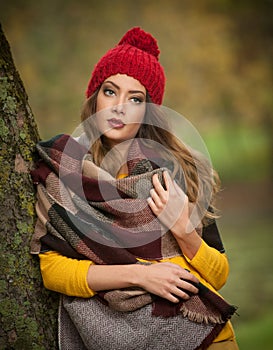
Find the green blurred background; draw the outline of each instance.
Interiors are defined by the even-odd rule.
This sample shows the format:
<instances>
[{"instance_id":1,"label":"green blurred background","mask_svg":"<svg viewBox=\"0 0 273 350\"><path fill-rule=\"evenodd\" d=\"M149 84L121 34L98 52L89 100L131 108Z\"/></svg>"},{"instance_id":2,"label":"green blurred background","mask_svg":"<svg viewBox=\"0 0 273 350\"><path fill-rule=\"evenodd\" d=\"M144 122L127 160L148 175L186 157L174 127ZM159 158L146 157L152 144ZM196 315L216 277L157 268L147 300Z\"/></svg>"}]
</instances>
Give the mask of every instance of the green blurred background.
<instances>
[{"instance_id":1,"label":"green blurred background","mask_svg":"<svg viewBox=\"0 0 273 350\"><path fill-rule=\"evenodd\" d=\"M273 39L273 2L269 0L209 0L189 1L183 0L121 1L23 0L0 0L0 20L11 47L15 62L24 83L42 138L48 138L58 133L71 133L79 123L79 116L87 84L95 63L109 48L113 47L131 26L141 26L157 38L161 51L160 60L166 70L167 82L164 105L185 116L199 131L206 143L214 165L222 177L223 187L218 204L222 213L219 224L231 265L230 278L221 292L230 302L239 306L238 315L234 317L233 322L241 350L271 350L273 346L273 316L272 229L273 121L272 77Z\"/></svg>"}]
</instances>

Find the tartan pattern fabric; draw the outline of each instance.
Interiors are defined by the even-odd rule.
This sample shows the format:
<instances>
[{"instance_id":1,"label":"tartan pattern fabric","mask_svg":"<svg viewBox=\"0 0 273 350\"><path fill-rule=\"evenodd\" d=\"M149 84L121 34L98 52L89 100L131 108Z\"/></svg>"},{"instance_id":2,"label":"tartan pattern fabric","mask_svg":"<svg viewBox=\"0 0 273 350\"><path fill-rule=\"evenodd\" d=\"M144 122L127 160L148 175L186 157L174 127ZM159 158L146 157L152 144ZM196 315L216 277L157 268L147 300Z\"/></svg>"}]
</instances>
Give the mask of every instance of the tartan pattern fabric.
<instances>
[{"instance_id":1,"label":"tartan pattern fabric","mask_svg":"<svg viewBox=\"0 0 273 350\"><path fill-rule=\"evenodd\" d=\"M37 202L36 209L38 218L34 235L31 243L32 253L37 254L44 250L55 250L66 256L81 259L89 259L98 264L130 264L139 263L138 258L148 260L159 260L176 256L182 254L181 250L170 232L162 232L162 227L159 221L153 214L147 204L146 199L152 186L152 175L157 173L162 182L162 173L164 168L154 168L151 162L146 158L137 142L133 142L130 152L135 155L128 164L129 176L121 180L111 179L103 180L82 175L82 163L88 151L67 135L59 135L49 141L41 142L36 146L42 159L32 173L33 180L37 187ZM212 341L235 311L235 307L231 306L222 298L200 283L197 285L199 293L193 296L187 301L181 300L177 305L138 288L131 288L97 293L96 297L91 298L90 305L97 308L100 303L107 305L105 314L100 317L113 317L114 314L135 317L141 314L142 310L150 310L149 318L148 323L155 317L166 321L166 325L171 323L170 319L178 317L182 333L190 330L196 338L202 328L210 329L208 333L202 331L202 339L196 341L196 347L205 346ZM89 310L85 308L80 318L88 317ZM65 322L71 317L77 317L77 312L70 315ZM86 299L81 302L86 303Z\"/></svg>"}]
</instances>

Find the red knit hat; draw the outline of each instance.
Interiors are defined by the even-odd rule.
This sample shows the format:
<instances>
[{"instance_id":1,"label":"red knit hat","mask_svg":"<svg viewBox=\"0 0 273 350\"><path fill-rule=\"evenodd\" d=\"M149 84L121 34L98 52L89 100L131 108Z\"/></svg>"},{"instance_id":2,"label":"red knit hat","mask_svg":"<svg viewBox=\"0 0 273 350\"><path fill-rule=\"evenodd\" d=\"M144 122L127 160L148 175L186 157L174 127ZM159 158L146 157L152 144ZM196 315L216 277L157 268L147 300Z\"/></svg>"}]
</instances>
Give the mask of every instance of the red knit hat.
<instances>
[{"instance_id":1,"label":"red knit hat","mask_svg":"<svg viewBox=\"0 0 273 350\"><path fill-rule=\"evenodd\" d=\"M109 76L117 74L125 74L138 80L146 89L151 98L153 103L160 105L162 103L165 84L165 77L163 68L158 60L160 51L159 51L156 39L150 34L137 27L131 29L123 36L118 45L108 51L99 61L95 67L88 85L86 93L87 98L91 96Z\"/></svg>"}]
</instances>

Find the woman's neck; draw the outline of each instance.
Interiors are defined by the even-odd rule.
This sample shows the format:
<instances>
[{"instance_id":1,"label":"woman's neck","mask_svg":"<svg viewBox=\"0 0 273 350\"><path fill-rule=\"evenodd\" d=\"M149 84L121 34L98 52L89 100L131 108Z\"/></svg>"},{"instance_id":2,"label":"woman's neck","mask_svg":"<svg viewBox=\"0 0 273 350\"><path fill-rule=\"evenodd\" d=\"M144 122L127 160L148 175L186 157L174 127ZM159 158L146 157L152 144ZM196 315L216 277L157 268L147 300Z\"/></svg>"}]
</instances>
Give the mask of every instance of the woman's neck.
<instances>
[{"instance_id":1,"label":"woman's neck","mask_svg":"<svg viewBox=\"0 0 273 350\"><path fill-rule=\"evenodd\" d=\"M133 141L134 140L127 140L127 141L112 145L110 152L114 152L115 157L117 161L120 165L117 175L124 174L128 174L128 165L127 167L128 155L129 149Z\"/></svg>"}]
</instances>

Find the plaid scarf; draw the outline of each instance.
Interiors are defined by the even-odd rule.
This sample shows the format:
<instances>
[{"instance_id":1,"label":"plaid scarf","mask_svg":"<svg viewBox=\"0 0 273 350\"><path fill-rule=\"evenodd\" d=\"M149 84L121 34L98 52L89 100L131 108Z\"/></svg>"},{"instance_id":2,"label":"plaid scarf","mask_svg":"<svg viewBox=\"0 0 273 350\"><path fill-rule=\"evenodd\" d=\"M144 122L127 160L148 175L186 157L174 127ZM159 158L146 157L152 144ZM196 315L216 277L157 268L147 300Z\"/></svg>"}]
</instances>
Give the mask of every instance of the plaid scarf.
<instances>
[{"instance_id":1,"label":"plaid scarf","mask_svg":"<svg viewBox=\"0 0 273 350\"><path fill-rule=\"evenodd\" d=\"M152 176L157 173L162 184L162 172L167 169L157 166L157 155L146 154L138 141L134 141L129 149L128 162L129 176L123 179L116 180L107 173L94 165L90 154L86 148L67 135L59 135L49 141L41 142L36 146L41 158L32 174L33 180L37 187L37 195L38 199L36 207L38 218L31 245L32 253L39 253L46 250L55 250L68 257L80 259L89 259L98 264L130 264L139 263L138 258L146 260L158 260L183 255L174 238L170 232L162 232L162 226L150 209L146 200L152 187ZM235 307L228 304L223 299L200 283L197 286L200 292L186 301L182 300L176 304L137 288L107 291L98 293L96 298L113 310L120 312L132 312L152 304L151 315L168 317L181 315L193 322L197 330L200 325L210 324L209 334L204 333L196 343L196 348L201 345L205 347L212 342L235 311ZM211 245L220 250L224 249L214 223L203 229L203 237Z\"/></svg>"}]
</instances>

